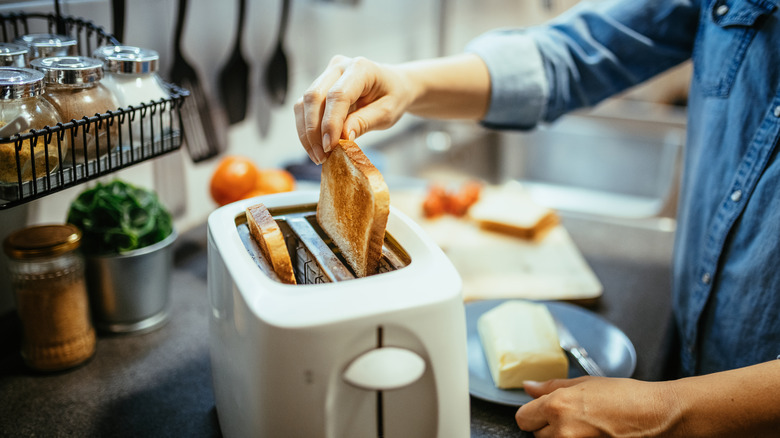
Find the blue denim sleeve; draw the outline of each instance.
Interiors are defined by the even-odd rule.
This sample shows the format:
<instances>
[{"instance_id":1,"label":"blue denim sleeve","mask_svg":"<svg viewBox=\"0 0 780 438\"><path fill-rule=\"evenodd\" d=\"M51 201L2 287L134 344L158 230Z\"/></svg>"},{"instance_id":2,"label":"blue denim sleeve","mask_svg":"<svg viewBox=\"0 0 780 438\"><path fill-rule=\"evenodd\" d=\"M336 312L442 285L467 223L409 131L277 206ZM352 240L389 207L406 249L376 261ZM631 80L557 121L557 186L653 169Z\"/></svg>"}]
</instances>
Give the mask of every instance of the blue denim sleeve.
<instances>
[{"instance_id":1,"label":"blue denim sleeve","mask_svg":"<svg viewBox=\"0 0 780 438\"><path fill-rule=\"evenodd\" d=\"M491 32L476 39L467 49L476 53L486 62L491 75L491 105L483 124L528 129L540 121L551 121L572 110L593 105L688 59L691 55L698 18L698 6L696 0L609 0L595 3L583 2L556 19L543 26L532 27L525 30L502 30ZM541 78L537 68L542 68Z\"/></svg>"},{"instance_id":2,"label":"blue denim sleeve","mask_svg":"<svg viewBox=\"0 0 780 438\"><path fill-rule=\"evenodd\" d=\"M491 80L491 93L488 111L482 122L484 125L496 128L509 128L530 129L536 125L544 113L549 94L549 89L541 57L534 41L522 29L506 29L487 33L476 39L467 46L467 50L480 56L487 65Z\"/></svg>"}]
</instances>

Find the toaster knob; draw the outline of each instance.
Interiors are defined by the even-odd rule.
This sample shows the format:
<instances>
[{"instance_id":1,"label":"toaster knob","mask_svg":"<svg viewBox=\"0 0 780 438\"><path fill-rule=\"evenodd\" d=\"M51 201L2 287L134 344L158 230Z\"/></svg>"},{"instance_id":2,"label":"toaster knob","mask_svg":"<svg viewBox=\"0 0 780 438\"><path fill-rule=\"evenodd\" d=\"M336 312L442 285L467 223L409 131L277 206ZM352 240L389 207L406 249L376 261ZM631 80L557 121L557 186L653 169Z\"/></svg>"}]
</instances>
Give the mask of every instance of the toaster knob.
<instances>
[{"instance_id":1,"label":"toaster knob","mask_svg":"<svg viewBox=\"0 0 780 438\"><path fill-rule=\"evenodd\" d=\"M344 380L350 384L359 388L369 390L390 390L405 387L417 381L423 374L425 370L425 360L416 353L408 349L393 347L381 347L367 352L354 359L348 366L343 375Z\"/></svg>"}]
</instances>

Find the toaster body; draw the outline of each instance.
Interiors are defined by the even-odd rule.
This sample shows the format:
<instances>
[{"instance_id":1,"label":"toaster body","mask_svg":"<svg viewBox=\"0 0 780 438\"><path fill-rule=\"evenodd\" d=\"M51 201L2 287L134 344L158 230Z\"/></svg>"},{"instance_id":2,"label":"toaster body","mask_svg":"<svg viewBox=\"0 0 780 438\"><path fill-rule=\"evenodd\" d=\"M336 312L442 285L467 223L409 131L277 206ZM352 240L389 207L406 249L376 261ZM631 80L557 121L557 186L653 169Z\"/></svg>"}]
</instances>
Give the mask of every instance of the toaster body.
<instances>
[{"instance_id":1,"label":"toaster body","mask_svg":"<svg viewBox=\"0 0 780 438\"><path fill-rule=\"evenodd\" d=\"M208 219L208 291L210 299L210 349L214 391L220 426L225 437L318 437L337 438L382 436L389 438L469 437L469 402L465 319L459 275L442 251L408 218L391 207L385 243L396 250L384 258L382 272L365 278L333 280L334 266L315 266L329 263L310 259L297 262L296 276L310 284L289 285L278 282L264 267L242 231L245 208L262 201L284 229L289 229L284 217L300 217L316 207L318 192L291 192L241 201L219 208ZM292 253L295 243L287 244Z\"/></svg>"}]
</instances>

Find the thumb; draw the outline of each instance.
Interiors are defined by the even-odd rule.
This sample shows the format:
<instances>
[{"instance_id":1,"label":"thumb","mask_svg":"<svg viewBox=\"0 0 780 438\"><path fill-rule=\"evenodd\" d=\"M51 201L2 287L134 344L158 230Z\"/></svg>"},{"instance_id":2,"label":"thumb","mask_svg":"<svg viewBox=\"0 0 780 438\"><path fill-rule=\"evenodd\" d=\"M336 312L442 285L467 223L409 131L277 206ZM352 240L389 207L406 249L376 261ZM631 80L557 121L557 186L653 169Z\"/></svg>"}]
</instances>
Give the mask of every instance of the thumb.
<instances>
[{"instance_id":1,"label":"thumb","mask_svg":"<svg viewBox=\"0 0 780 438\"><path fill-rule=\"evenodd\" d=\"M387 109L390 101L387 99L381 99L377 101L357 108L348 115L343 124L342 133L342 138L356 138L370 131L387 129L395 125L403 113L396 110Z\"/></svg>"}]
</instances>

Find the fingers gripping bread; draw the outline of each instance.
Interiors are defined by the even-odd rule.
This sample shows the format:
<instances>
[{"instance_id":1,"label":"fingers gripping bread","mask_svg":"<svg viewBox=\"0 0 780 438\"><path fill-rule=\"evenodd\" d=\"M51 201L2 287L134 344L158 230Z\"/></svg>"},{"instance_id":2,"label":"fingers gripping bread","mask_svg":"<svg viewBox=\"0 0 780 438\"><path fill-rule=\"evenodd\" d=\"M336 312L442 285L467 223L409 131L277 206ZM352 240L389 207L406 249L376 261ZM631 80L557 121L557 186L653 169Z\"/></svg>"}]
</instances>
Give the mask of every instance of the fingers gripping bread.
<instances>
[{"instance_id":1,"label":"fingers gripping bread","mask_svg":"<svg viewBox=\"0 0 780 438\"><path fill-rule=\"evenodd\" d=\"M250 207L246 209L246 215L248 222L251 235L258 244L264 256L270 263L274 271L282 282L288 284L296 284L295 277L291 261L283 235L277 223L267 209L264 204L261 203Z\"/></svg>"},{"instance_id":2,"label":"fingers gripping bread","mask_svg":"<svg viewBox=\"0 0 780 438\"><path fill-rule=\"evenodd\" d=\"M381 257L386 225L389 213L389 191L380 172L374 167L365 155L353 141L341 140L323 164L319 201L317 209L317 219L321 227L333 241L358 277L362 277L376 273Z\"/></svg>"}]
</instances>

